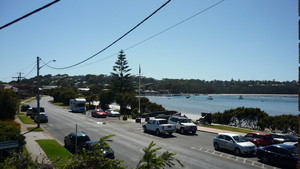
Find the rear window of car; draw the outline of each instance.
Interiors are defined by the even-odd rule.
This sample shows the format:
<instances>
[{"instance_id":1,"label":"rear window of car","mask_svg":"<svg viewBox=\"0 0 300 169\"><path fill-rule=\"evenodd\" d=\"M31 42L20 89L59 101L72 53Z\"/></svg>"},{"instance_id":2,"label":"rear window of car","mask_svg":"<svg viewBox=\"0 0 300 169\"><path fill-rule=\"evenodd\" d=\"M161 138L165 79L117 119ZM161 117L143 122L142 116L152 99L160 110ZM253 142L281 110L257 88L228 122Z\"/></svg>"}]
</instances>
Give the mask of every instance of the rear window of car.
<instances>
[{"instance_id":1,"label":"rear window of car","mask_svg":"<svg viewBox=\"0 0 300 169\"><path fill-rule=\"evenodd\" d=\"M159 124L168 124L167 120L159 120Z\"/></svg>"},{"instance_id":2,"label":"rear window of car","mask_svg":"<svg viewBox=\"0 0 300 169\"><path fill-rule=\"evenodd\" d=\"M180 122L183 123L191 123L191 120L189 119L181 119Z\"/></svg>"},{"instance_id":3,"label":"rear window of car","mask_svg":"<svg viewBox=\"0 0 300 169\"><path fill-rule=\"evenodd\" d=\"M40 107L40 112L45 112L44 108L42 107ZM35 108L32 108L34 112L37 112L37 107L33 107Z\"/></svg>"},{"instance_id":4,"label":"rear window of car","mask_svg":"<svg viewBox=\"0 0 300 169\"><path fill-rule=\"evenodd\" d=\"M223 139L224 139L224 135L218 135L218 137L216 138Z\"/></svg>"},{"instance_id":5,"label":"rear window of car","mask_svg":"<svg viewBox=\"0 0 300 169\"><path fill-rule=\"evenodd\" d=\"M248 141L245 137L241 136L233 136L234 140L237 142L247 142Z\"/></svg>"}]
</instances>

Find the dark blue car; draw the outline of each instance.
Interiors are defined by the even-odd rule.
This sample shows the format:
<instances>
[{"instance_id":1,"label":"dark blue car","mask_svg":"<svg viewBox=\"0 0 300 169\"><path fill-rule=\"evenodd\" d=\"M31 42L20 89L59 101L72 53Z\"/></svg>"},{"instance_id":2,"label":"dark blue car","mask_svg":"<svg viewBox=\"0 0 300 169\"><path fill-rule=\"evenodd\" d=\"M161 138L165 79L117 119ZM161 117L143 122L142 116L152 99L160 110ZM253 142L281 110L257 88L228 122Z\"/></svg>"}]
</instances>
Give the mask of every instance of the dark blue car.
<instances>
[{"instance_id":1,"label":"dark blue car","mask_svg":"<svg viewBox=\"0 0 300 169\"><path fill-rule=\"evenodd\" d=\"M87 151L92 152L96 154L101 153L106 158L114 159L115 158L114 151L107 143L102 143L99 145L97 145L99 141L97 140L90 140L92 141L87 141L84 143L83 144L80 148L80 149L84 148ZM96 150L97 148L98 150L98 151Z\"/></svg>"},{"instance_id":2,"label":"dark blue car","mask_svg":"<svg viewBox=\"0 0 300 169\"><path fill-rule=\"evenodd\" d=\"M289 167L291 168L295 168L297 163L298 163L298 152L297 147L291 145L281 144L274 144L269 146L261 147L257 148L256 153L257 158L258 158L264 163L271 163L280 165L280 166L285 168Z\"/></svg>"}]
</instances>

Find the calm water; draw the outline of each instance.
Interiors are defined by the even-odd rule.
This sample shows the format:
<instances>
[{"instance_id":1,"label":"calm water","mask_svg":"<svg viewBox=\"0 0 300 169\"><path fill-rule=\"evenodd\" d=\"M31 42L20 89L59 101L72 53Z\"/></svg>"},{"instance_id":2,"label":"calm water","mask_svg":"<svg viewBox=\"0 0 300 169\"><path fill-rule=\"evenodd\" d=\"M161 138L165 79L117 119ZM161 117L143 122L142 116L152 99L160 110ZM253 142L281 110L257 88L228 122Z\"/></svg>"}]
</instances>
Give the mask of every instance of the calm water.
<instances>
[{"instance_id":1,"label":"calm water","mask_svg":"<svg viewBox=\"0 0 300 169\"><path fill-rule=\"evenodd\" d=\"M158 104L160 104L168 110L175 110L184 114L197 115L197 116L201 114L201 112L213 113L218 112L222 112L229 109L234 108L240 107L259 108L264 111L268 114L272 116L277 115L288 114L292 114L296 115L299 114L298 107L298 95L243 95L243 99L239 99L239 95L191 95L189 99L184 96L160 97L148 97L149 100ZM213 100L207 100L208 96L212 96Z\"/></svg>"}]
</instances>

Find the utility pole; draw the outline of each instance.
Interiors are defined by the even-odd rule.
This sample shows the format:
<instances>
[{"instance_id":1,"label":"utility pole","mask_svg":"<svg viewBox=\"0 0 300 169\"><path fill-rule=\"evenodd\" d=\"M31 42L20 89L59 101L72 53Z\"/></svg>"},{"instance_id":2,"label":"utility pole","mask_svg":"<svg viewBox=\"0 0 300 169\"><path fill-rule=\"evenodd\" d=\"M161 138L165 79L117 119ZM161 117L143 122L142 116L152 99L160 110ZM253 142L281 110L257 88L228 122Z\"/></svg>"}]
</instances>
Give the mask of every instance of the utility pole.
<instances>
[{"instance_id":1,"label":"utility pole","mask_svg":"<svg viewBox=\"0 0 300 169\"><path fill-rule=\"evenodd\" d=\"M12 78L16 78L18 82L18 101L20 105L21 96L20 83L21 80L25 78L23 77L22 76L23 73L19 72L18 74L20 75L18 77L14 77ZM19 113L19 108L18 111Z\"/></svg>"},{"instance_id":2,"label":"utility pole","mask_svg":"<svg viewBox=\"0 0 300 169\"><path fill-rule=\"evenodd\" d=\"M140 89L141 91L140 86L140 80L141 68L139 64L139 108L138 112L140 116L141 111L140 110Z\"/></svg>"},{"instance_id":3,"label":"utility pole","mask_svg":"<svg viewBox=\"0 0 300 169\"><path fill-rule=\"evenodd\" d=\"M24 77L22 77L22 74L24 73L18 72L19 76L18 77L14 77L12 78L16 78L18 82L18 95L20 99L20 82L23 78L24 79Z\"/></svg>"},{"instance_id":4,"label":"utility pole","mask_svg":"<svg viewBox=\"0 0 300 169\"><path fill-rule=\"evenodd\" d=\"M40 79L39 75L40 67L39 65L40 59L41 58L37 57L37 97L36 95L37 103L37 117L38 115L37 122L37 128L40 128Z\"/></svg>"},{"instance_id":5,"label":"utility pole","mask_svg":"<svg viewBox=\"0 0 300 169\"><path fill-rule=\"evenodd\" d=\"M37 123L37 128L40 128L40 87L41 89L40 82L40 69L44 66L51 62L55 62L57 60L51 60L43 65L43 66L40 67L40 59L41 61L40 57L37 57L37 94L36 98L37 102L37 118L38 116Z\"/></svg>"},{"instance_id":6,"label":"utility pole","mask_svg":"<svg viewBox=\"0 0 300 169\"><path fill-rule=\"evenodd\" d=\"M141 116L140 103L141 105L140 100L141 99L140 92L141 90L140 86L140 82L141 68L139 64L139 100L138 98L139 102L139 106L138 113L139 119L138 119L141 124Z\"/></svg>"}]
</instances>

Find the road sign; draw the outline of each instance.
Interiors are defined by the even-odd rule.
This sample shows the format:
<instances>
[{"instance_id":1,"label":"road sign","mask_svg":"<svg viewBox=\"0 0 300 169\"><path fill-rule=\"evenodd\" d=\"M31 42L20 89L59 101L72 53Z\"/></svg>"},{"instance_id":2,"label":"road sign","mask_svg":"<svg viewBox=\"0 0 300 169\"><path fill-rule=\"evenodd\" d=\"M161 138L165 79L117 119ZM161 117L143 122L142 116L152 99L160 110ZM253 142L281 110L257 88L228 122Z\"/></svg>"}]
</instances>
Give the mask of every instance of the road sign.
<instances>
[{"instance_id":1,"label":"road sign","mask_svg":"<svg viewBox=\"0 0 300 169\"><path fill-rule=\"evenodd\" d=\"M17 140L14 140L10 141L0 142L0 151L2 149L6 149L19 147L19 141Z\"/></svg>"}]
</instances>

